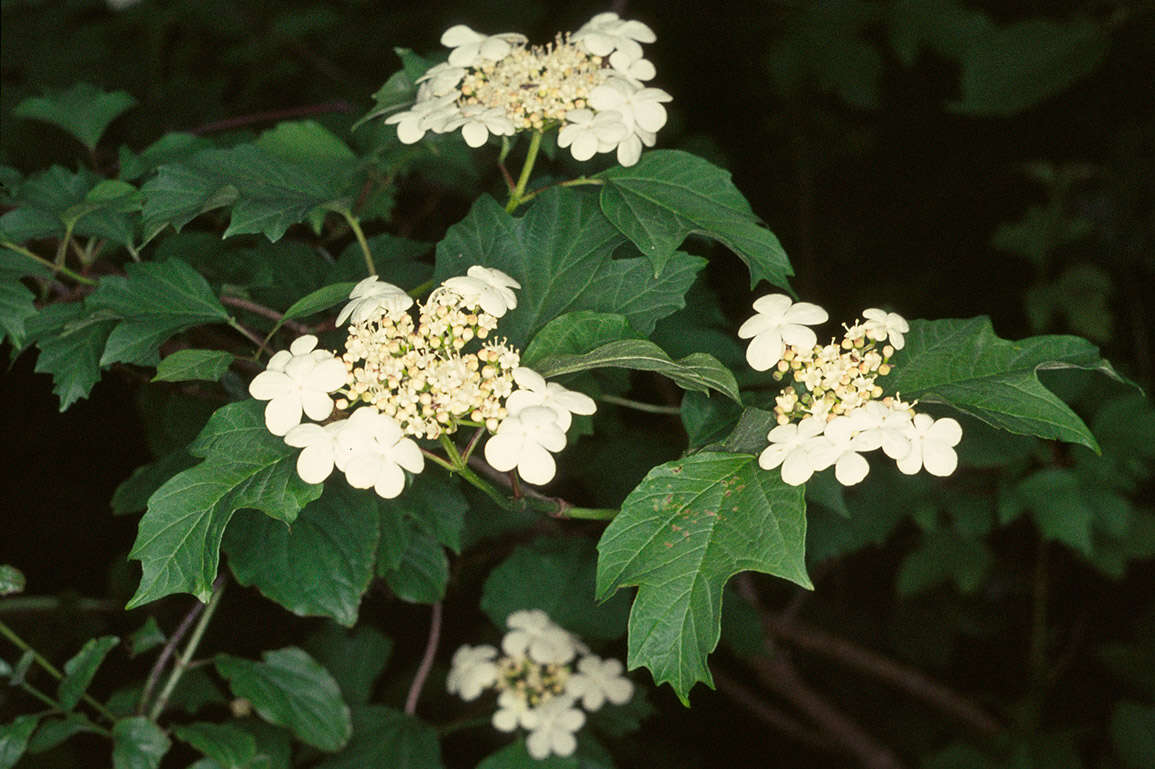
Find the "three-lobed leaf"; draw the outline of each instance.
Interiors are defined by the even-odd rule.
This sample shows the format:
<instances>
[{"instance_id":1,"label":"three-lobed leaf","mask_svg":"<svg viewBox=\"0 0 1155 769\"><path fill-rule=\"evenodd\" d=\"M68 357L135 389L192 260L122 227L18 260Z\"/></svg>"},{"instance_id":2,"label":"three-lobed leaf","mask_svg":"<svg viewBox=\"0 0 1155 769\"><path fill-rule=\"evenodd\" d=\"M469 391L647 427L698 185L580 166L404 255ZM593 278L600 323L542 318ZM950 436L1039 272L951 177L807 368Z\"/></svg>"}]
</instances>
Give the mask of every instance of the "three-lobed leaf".
<instances>
[{"instance_id":1,"label":"three-lobed leaf","mask_svg":"<svg viewBox=\"0 0 1155 769\"><path fill-rule=\"evenodd\" d=\"M761 471L751 455L705 452L655 467L623 502L621 512L606 529L598 545L597 598L602 601L624 586L639 586L629 618L628 666L647 666L658 684L669 682L684 703L696 681L713 682L705 659L719 641L722 591L729 578L742 571L752 570L775 575L809 588L804 559L806 528L803 488L787 486L776 473Z\"/></svg>"},{"instance_id":2,"label":"three-lobed leaf","mask_svg":"<svg viewBox=\"0 0 1155 769\"><path fill-rule=\"evenodd\" d=\"M107 127L114 119L137 103L135 98L123 91L106 92L88 83L81 82L66 90L53 92L44 96L28 98L18 104L13 111L14 116L47 122L63 129L91 150L96 146Z\"/></svg>"},{"instance_id":3,"label":"three-lobed leaf","mask_svg":"<svg viewBox=\"0 0 1155 769\"><path fill-rule=\"evenodd\" d=\"M786 254L777 238L752 212L749 204L732 182L730 173L684 151L660 150L645 153L636 165L629 167L616 166L600 174L605 183L600 196L601 209L619 230L627 236L652 263L654 276L661 275L685 238L692 234L704 235L724 244L740 257L749 267L751 289L762 280L789 290L788 278L793 272Z\"/></svg>"}]
</instances>

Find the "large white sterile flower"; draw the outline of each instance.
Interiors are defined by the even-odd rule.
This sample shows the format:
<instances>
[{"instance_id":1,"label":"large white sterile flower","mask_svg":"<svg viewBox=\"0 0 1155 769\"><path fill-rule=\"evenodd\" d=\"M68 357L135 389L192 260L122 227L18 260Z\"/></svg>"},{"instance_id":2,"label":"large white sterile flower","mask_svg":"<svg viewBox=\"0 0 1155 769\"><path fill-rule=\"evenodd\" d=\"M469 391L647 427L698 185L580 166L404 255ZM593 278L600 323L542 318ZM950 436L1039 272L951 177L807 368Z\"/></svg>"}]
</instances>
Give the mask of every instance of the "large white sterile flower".
<instances>
[{"instance_id":1,"label":"large white sterile flower","mask_svg":"<svg viewBox=\"0 0 1155 769\"><path fill-rule=\"evenodd\" d=\"M949 476L957 467L957 455L953 447L961 441L962 435L961 425L954 419L949 417L936 420L928 414L916 414L910 424L907 434L911 442L911 449L907 455L897 461L898 470L906 474L914 474L924 467L930 474L941 477Z\"/></svg>"},{"instance_id":2,"label":"large white sterile flower","mask_svg":"<svg viewBox=\"0 0 1155 769\"><path fill-rule=\"evenodd\" d=\"M589 159L598 152L608 152L614 148L628 136L629 130L622 121L620 113L613 110L596 113L586 109L568 111L566 115L567 124L561 127L558 134L558 146L562 148L569 147L574 160L584 161Z\"/></svg>"},{"instance_id":3,"label":"large white sterile flower","mask_svg":"<svg viewBox=\"0 0 1155 769\"><path fill-rule=\"evenodd\" d=\"M633 694L633 683L623 675L624 667L618 659L603 659L590 655L581 658L577 664L577 671L567 681L566 692L581 700L582 707L592 712L601 708L605 701L618 705L628 702Z\"/></svg>"},{"instance_id":4,"label":"large white sterile flower","mask_svg":"<svg viewBox=\"0 0 1155 769\"><path fill-rule=\"evenodd\" d=\"M385 313L396 314L406 311L413 303L413 299L400 287L379 280L374 274L362 280L352 289L349 302L343 307L336 320L336 325L340 325L350 318L354 324L379 319Z\"/></svg>"},{"instance_id":5,"label":"large white sterile flower","mask_svg":"<svg viewBox=\"0 0 1155 769\"><path fill-rule=\"evenodd\" d=\"M505 690L500 693L497 700L498 708L492 717L491 723L498 730L504 732L511 732L520 726L531 730L538 725L537 711L530 707L525 697L512 690Z\"/></svg>"},{"instance_id":6,"label":"large white sterile flower","mask_svg":"<svg viewBox=\"0 0 1155 769\"><path fill-rule=\"evenodd\" d=\"M432 130L439 133L448 130L447 126L460 115L460 110L455 103L459 95L453 91L444 95L425 100L418 100L409 110L392 114L385 119L385 124L398 124L398 139L405 144L412 144L422 139L426 132Z\"/></svg>"},{"instance_id":7,"label":"large white sterile flower","mask_svg":"<svg viewBox=\"0 0 1155 769\"><path fill-rule=\"evenodd\" d=\"M574 707L572 699L567 697L553 697L544 702L534 710L536 724L527 739L526 746L529 753L534 759L541 760L552 754L564 757L572 755L576 748L576 740L574 733L584 725L586 718L582 711Z\"/></svg>"},{"instance_id":8,"label":"large white sterile flower","mask_svg":"<svg viewBox=\"0 0 1155 769\"><path fill-rule=\"evenodd\" d=\"M651 62L643 58L631 58L625 51L617 50L609 58L609 63L614 70L631 82L640 86L640 82L653 79L656 75L656 69Z\"/></svg>"},{"instance_id":9,"label":"large white sterile flower","mask_svg":"<svg viewBox=\"0 0 1155 769\"><path fill-rule=\"evenodd\" d=\"M858 431L862 425L861 420L850 416L837 416L827 423L822 439L812 444L809 454L810 460L816 471L834 466L836 479L844 486L854 485L862 481L869 472L869 463L857 452L869 450L864 441L856 441Z\"/></svg>"},{"instance_id":10,"label":"large white sterile flower","mask_svg":"<svg viewBox=\"0 0 1155 769\"><path fill-rule=\"evenodd\" d=\"M771 444L760 453L759 464L763 469L770 470L782 465L781 474L784 482L790 485L797 486L807 482L815 470L810 454L815 438L822 435L826 424L825 420L807 416L799 422L780 425L770 430L767 437Z\"/></svg>"},{"instance_id":11,"label":"large white sterile flower","mask_svg":"<svg viewBox=\"0 0 1155 769\"><path fill-rule=\"evenodd\" d=\"M590 92L589 105L599 112L610 110L619 112L625 125L632 130L635 126L652 133L661 129L667 121L667 112L661 103L672 101L672 96L661 89L649 87L638 89L624 79L615 77Z\"/></svg>"},{"instance_id":12,"label":"large white sterile flower","mask_svg":"<svg viewBox=\"0 0 1155 769\"><path fill-rule=\"evenodd\" d=\"M556 464L550 452L557 452L564 449L566 442L565 433L557 423L556 411L543 406L531 406L525 408L517 414L508 416L501 422L496 433L485 443L484 454L487 462L497 470L504 472L517 468L519 474L526 482L539 485L549 482L556 473Z\"/></svg>"},{"instance_id":13,"label":"large white sterile flower","mask_svg":"<svg viewBox=\"0 0 1155 769\"><path fill-rule=\"evenodd\" d=\"M447 125L447 130L453 130L460 126L462 135L468 146L475 148L483 146L488 140L490 134L501 136L511 135L516 131L513 123L507 116L505 111L498 107L487 108L475 105L468 105L462 109L458 117Z\"/></svg>"},{"instance_id":14,"label":"large white sterile flower","mask_svg":"<svg viewBox=\"0 0 1155 769\"><path fill-rule=\"evenodd\" d=\"M447 678L447 690L452 694L457 694L467 701L475 700L483 690L496 683L498 676L498 668L494 661L497 656L497 650L488 644L474 647L463 645L455 653L451 662L451 668Z\"/></svg>"},{"instance_id":15,"label":"large white sterile flower","mask_svg":"<svg viewBox=\"0 0 1155 769\"><path fill-rule=\"evenodd\" d=\"M457 293L462 299L465 306L480 306L485 312L498 318L502 317L509 310L517 307L517 299L513 289L521 289L521 284L500 270L477 265L469 267L466 275L449 278L443 283L444 287Z\"/></svg>"},{"instance_id":16,"label":"large white sterile flower","mask_svg":"<svg viewBox=\"0 0 1155 769\"><path fill-rule=\"evenodd\" d=\"M876 341L889 341L895 350L900 350L905 346L904 334L909 331L909 324L901 315L892 312L888 313L884 310L877 308L869 308L863 311L864 321L862 325L868 337Z\"/></svg>"},{"instance_id":17,"label":"large white sterile flower","mask_svg":"<svg viewBox=\"0 0 1155 769\"><path fill-rule=\"evenodd\" d=\"M444 96L451 93L458 97L457 87L467 72L466 68L452 65L447 62L443 62L432 67L416 80L417 84L428 84L429 94L436 97Z\"/></svg>"},{"instance_id":18,"label":"large white sterile flower","mask_svg":"<svg viewBox=\"0 0 1155 769\"><path fill-rule=\"evenodd\" d=\"M339 435L348 425L348 420L340 420L323 426L312 423L299 424L288 431L283 440L287 445L303 449L298 457L296 465L298 474L306 483L320 483L329 477L335 465L342 469L349 453L340 446Z\"/></svg>"},{"instance_id":19,"label":"large white sterile flower","mask_svg":"<svg viewBox=\"0 0 1155 769\"><path fill-rule=\"evenodd\" d=\"M516 415L526 408L534 406L543 406L554 411L558 425L563 432L568 430L572 422L572 414L590 415L596 412L596 404L593 399L583 393L570 390L559 384L546 381L541 375L529 368L522 366L513 370L513 379L519 387L507 398L506 407L510 415Z\"/></svg>"},{"instance_id":20,"label":"large white sterile flower","mask_svg":"<svg viewBox=\"0 0 1155 769\"><path fill-rule=\"evenodd\" d=\"M454 67L468 67L479 64L482 59L493 62L500 61L512 51L514 45L524 44L527 39L524 35L513 33L502 33L495 35L486 35L476 32L466 25L458 24L445 31L440 39L441 44L452 49L447 62Z\"/></svg>"},{"instance_id":21,"label":"large white sterile flower","mask_svg":"<svg viewBox=\"0 0 1155 769\"><path fill-rule=\"evenodd\" d=\"M764 371L776 365L782 358L787 344L803 350L811 349L817 343L817 335L807 326L825 322L828 318L827 312L817 305L806 302L795 303L791 298L783 294L770 294L760 298L752 304L757 314L746 320L737 332L740 338L753 338L747 349L746 356L751 367L758 371Z\"/></svg>"},{"instance_id":22,"label":"large white sterile flower","mask_svg":"<svg viewBox=\"0 0 1155 769\"><path fill-rule=\"evenodd\" d=\"M639 21L621 19L617 13L605 12L596 15L571 35L571 39L587 51L598 56L606 56L617 50L622 51L633 59L641 58L642 52L639 43L651 43L656 41L656 36L651 28Z\"/></svg>"},{"instance_id":23,"label":"large white sterile flower","mask_svg":"<svg viewBox=\"0 0 1155 769\"><path fill-rule=\"evenodd\" d=\"M906 456L911 448L909 433L912 418L909 408L906 404L900 404L900 408L891 408L879 401L869 401L854 412L860 421L856 444L860 450L872 450L881 447L886 455L892 459L899 460Z\"/></svg>"},{"instance_id":24,"label":"large white sterile flower","mask_svg":"<svg viewBox=\"0 0 1155 769\"><path fill-rule=\"evenodd\" d=\"M338 450L349 453L344 470L349 484L355 488L373 488L378 495L387 499L395 498L403 491L405 483L403 468L413 473L420 473L424 467L424 459L417 444L411 439L404 436L396 421L372 408L365 407L356 410L347 421L348 425L338 434Z\"/></svg>"},{"instance_id":25,"label":"large white sterile flower","mask_svg":"<svg viewBox=\"0 0 1155 769\"><path fill-rule=\"evenodd\" d=\"M328 394L337 390L346 384L346 365L330 352L314 350L318 340L314 335L304 335L295 340L290 347L288 358L273 356L279 368L267 369L254 377L249 386L249 392L255 399L269 401L265 410L265 424L273 435L283 436L301 421L302 412L313 420L325 420L332 412L333 402Z\"/></svg>"},{"instance_id":26,"label":"large white sterile flower","mask_svg":"<svg viewBox=\"0 0 1155 769\"><path fill-rule=\"evenodd\" d=\"M504 637L502 643L502 648L505 653L513 657L526 656L540 664L564 664L572 660L578 649L576 639L567 631L552 622L543 610L521 610L511 613L507 619L507 624L510 629Z\"/></svg>"}]
</instances>

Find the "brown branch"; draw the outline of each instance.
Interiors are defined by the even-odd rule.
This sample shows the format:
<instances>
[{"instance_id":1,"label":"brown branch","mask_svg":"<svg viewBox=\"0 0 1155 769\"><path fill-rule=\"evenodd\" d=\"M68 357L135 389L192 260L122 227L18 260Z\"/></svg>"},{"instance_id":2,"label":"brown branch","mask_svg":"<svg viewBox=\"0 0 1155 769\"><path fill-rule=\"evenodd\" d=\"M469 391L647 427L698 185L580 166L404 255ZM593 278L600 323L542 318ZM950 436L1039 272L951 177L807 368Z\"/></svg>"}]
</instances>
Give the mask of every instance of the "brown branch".
<instances>
[{"instance_id":1,"label":"brown branch","mask_svg":"<svg viewBox=\"0 0 1155 769\"><path fill-rule=\"evenodd\" d=\"M713 670L712 674L719 691L742 706L753 716L785 735L814 749L831 752L840 752L836 747L815 730L808 727L782 711L766 703L760 694L717 670Z\"/></svg>"},{"instance_id":2,"label":"brown branch","mask_svg":"<svg viewBox=\"0 0 1155 769\"><path fill-rule=\"evenodd\" d=\"M432 668L439 643L442 619L442 604L438 602L432 605L431 610L430 630L424 655L409 690L404 708L404 712L411 715L415 714L417 703L424 684Z\"/></svg>"},{"instance_id":3,"label":"brown branch","mask_svg":"<svg viewBox=\"0 0 1155 769\"><path fill-rule=\"evenodd\" d=\"M222 304L232 306L281 323L283 326L300 334L312 333L314 329L307 325L291 320L283 320L283 313L243 298L227 295L219 297Z\"/></svg>"},{"instance_id":4,"label":"brown branch","mask_svg":"<svg viewBox=\"0 0 1155 769\"><path fill-rule=\"evenodd\" d=\"M792 645L830 658L892 685L954 717L984 735L994 735L1004 731L1004 727L977 705L916 669L899 663L880 654L793 618L776 617L762 607L748 574L742 574L736 580L738 590L759 612L765 630L770 637L788 642Z\"/></svg>"},{"instance_id":5,"label":"brown branch","mask_svg":"<svg viewBox=\"0 0 1155 769\"><path fill-rule=\"evenodd\" d=\"M352 111L352 106L346 101L336 101L327 103L282 109L249 114L209 123L191 129L187 132L197 135L235 129L259 123L276 122L288 119L335 112L348 113Z\"/></svg>"},{"instance_id":6,"label":"brown branch","mask_svg":"<svg viewBox=\"0 0 1155 769\"><path fill-rule=\"evenodd\" d=\"M204 609L206 605L197 600L184 617L173 634L167 641L154 663L148 676L146 684L138 702L136 711L138 715L143 715L161 674L174 653L176 648Z\"/></svg>"}]
</instances>

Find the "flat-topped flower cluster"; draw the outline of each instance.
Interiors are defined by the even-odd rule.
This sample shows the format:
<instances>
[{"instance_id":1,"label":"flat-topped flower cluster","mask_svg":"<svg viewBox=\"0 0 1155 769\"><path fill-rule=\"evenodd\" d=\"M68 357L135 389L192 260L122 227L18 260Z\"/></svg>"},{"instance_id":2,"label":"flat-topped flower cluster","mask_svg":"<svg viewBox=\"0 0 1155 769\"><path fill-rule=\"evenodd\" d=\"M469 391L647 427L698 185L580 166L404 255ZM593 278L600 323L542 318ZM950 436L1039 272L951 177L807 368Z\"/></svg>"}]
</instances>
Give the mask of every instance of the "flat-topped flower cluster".
<instances>
[{"instance_id":1,"label":"flat-topped flower cluster","mask_svg":"<svg viewBox=\"0 0 1155 769\"><path fill-rule=\"evenodd\" d=\"M543 132L559 126L558 145L569 149L574 158L583 162L598 153L616 152L619 163L626 167L637 162L643 145L652 147L668 116L662 104L673 98L665 91L643 85L657 75L654 66L645 58L640 43L654 42L657 36L644 23L620 19L616 13L601 13L573 33L559 33L550 45L526 47L527 39L519 33L481 34L462 24L449 28L440 39L451 51L446 62L431 67L418 81L417 101L409 110L391 115L384 122L397 125L401 142L416 143L428 132L449 133L459 130L469 147L481 147L491 135L506 136L522 131Z\"/></svg>"},{"instance_id":2,"label":"flat-topped flower cluster","mask_svg":"<svg viewBox=\"0 0 1155 769\"><path fill-rule=\"evenodd\" d=\"M746 351L749 364L758 372L773 369L775 380L791 379L774 400L778 426L768 432L769 445L760 453L759 465L768 470L780 467L783 480L790 485L802 485L815 473L833 466L837 480L844 485L855 485L866 477L870 466L861 454L881 448L903 473L914 474L923 468L935 476L949 476L958 466L954 448L962 438L961 425L951 417L936 420L914 410L915 403L904 403L898 395L887 397L876 379L891 372L890 356L904 347L909 325L900 315L875 308L863 310L863 319L845 327L844 337L821 346L809 326L825 322L829 316L823 308L808 302L794 302L784 294L771 294L754 301L755 314L740 327L738 337L752 339Z\"/></svg>"},{"instance_id":3,"label":"flat-topped flower cluster","mask_svg":"<svg viewBox=\"0 0 1155 769\"><path fill-rule=\"evenodd\" d=\"M289 445L303 449L297 460L298 475L309 483L321 483L337 468L354 488L372 488L383 498L397 497L405 486L404 470L417 474L424 468L424 456L415 439L440 439L464 425L493 433L483 448L487 462L502 472L517 469L524 480L538 485L552 479L557 470L552 454L564 449L573 413L592 414L596 407L588 396L567 389L520 364L520 351L494 335L499 319L516 306L518 282L499 270L473 265L464 276L450 277L419 305L416 321L409 311L416 302L402 289L372 276L356 284L336 323L350 322L343 355L317 348L318 338L307 334L270 358L265 371L253 378L248 391L255 398L266 401L265 425Z\"/></svg>"},{"instance_id":4,"label":"flat-topped flower cluster","mask_svg":"<svg viewBox=\"0 0 1155 769\"><path fill-rule=\"evenodd\" d=\"M633 697L633 683L624 676L624 667L618 659L603 659L591 653L581 640L556 624L542 610L524 610L511 613L507 620L508 631L502 639L501 650L489 645L462 646L454 654L447 680L448 691L470 702L490 688L498 692L497 709L492 718L493 727L504 732L511 732L521 727L529 732L526 744L529 754L538 761L552 755L571 756L576 748L575 733L585 724L586 712L598 711L606 702L621 706Z\"/></svg>"}]
</instances>

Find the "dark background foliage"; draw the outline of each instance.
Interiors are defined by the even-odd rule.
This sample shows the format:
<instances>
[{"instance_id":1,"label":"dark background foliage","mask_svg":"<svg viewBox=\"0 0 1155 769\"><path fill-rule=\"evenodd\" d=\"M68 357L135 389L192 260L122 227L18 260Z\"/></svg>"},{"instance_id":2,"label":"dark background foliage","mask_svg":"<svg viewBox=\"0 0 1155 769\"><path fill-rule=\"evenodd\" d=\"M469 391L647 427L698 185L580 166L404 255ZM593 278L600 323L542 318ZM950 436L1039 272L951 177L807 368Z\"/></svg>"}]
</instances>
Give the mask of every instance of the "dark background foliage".
<instances>
[{"instance_id":1,"label":"dark background foliage","mask_svg":"<svg viewBox=\"0 0 1155 769\"><path fill-rule=\"evenodd\" d=\"M1108 42L1088 67L1033 104L1008 110L968 108L961 24L911 50L896 43L918 3L737 1L714 5L672 0L614 4L657 31L648 54L674 100L658 145L691 150L732 171L735 181L791 254L798 293L848 320L866 306L885 304L911 318L991 315L1000 336L1013 339L1040 332L1088 335L1122 371L1148 388L1152 383L1151 299L1155 290L1155 7L1145 2L990 0L930 5L984 14L996 26L1033 22L1093 25ZM903 516L813 566L817 593L803 597L784 584L752 580L763 603L925 672L997 714L1001 735L989 738L799 643L793 657L815 689L906 760L937 766L1139 766L1119 732L1121 700L1149 703L1153 691L1141 682L1155 628L1150 558L1112 577L1059 545L1044 545L1026 520L993 530L985 540L995 565L975 590L941 584L910 594L895 593L897 575L926 528ZM529 2L388 3L367 1L147 0L120 13L95 0L3 0L0 162L28 173L56 164L75 167L77 145L62 132L10 114L22 99L83 80L133 94L140 104L115 122L90 163L113 170L119 145L140 149L172 129L243 138L282 119L310 115L343 136L398 63L393 46L433 52L441 31L459 21L487 31L518 30L541 42L558 29L573 29L603 7ZM139 415L163 406L141 394L141 379L126 369L104 379L89 399L62 415L27 353L0 380L6 442L0 560L26 570L32 594L65 596L63 611L12 617L52 659L65 659L88 634L133 631L140 619L110 611L82 611L68 596L108 596L122 604L135 578L125 560L136 520L110 516L107 499L158 439ZM665 689L652 696L659 712L618 753L620 766L845 766L850 759L775 730L759 708L783 706L752 677L739 638L714 657L720 690L696 689L688 712ZM307 635L313 627L253 597L227 604L205 644L249 655ZM451 185L415 180L400 196L389 231L436 241L470 201ZM398 603L383 589L370 596L362 620L386 629L397 641L394 660L414 660L424 642L426 611ZM709 280L731 321L744 318L751 296L741 269L714 269ZM1120 390L1074 378L1061 382L1088 420ZM1040 599L1047 608L1048 672L1030 669L1033 619ZM638 464L668 459L682 448L676 437L671 446L640 448ZM477 756L467 737L445 744L448 761ZM402 692L411 672L400 663L380 690ZM449 622L447 648L472 621L466 608ZM1028 227L1033 206L1053 217L1045 228ZM1003 489L994 483L976 487L992 506ZM860 502L880 515L899 498ZM1074 464L1069 448L1054 448L1060 467ZM481 162L484 184L496 190L500 179ZM1078 221L1080 237L1062 237L1063 223ZM1073 73L1086 63L1077 57L1057 69ZM1152 491L1149 479L1134 489L1133 501ZM84 742L63 760L82 761ZM171 624L183 609L161 608ZM478 605L468 586L462 607ZM193 435L204 415L188 415Z\"/></svg>"}]
</instances>

